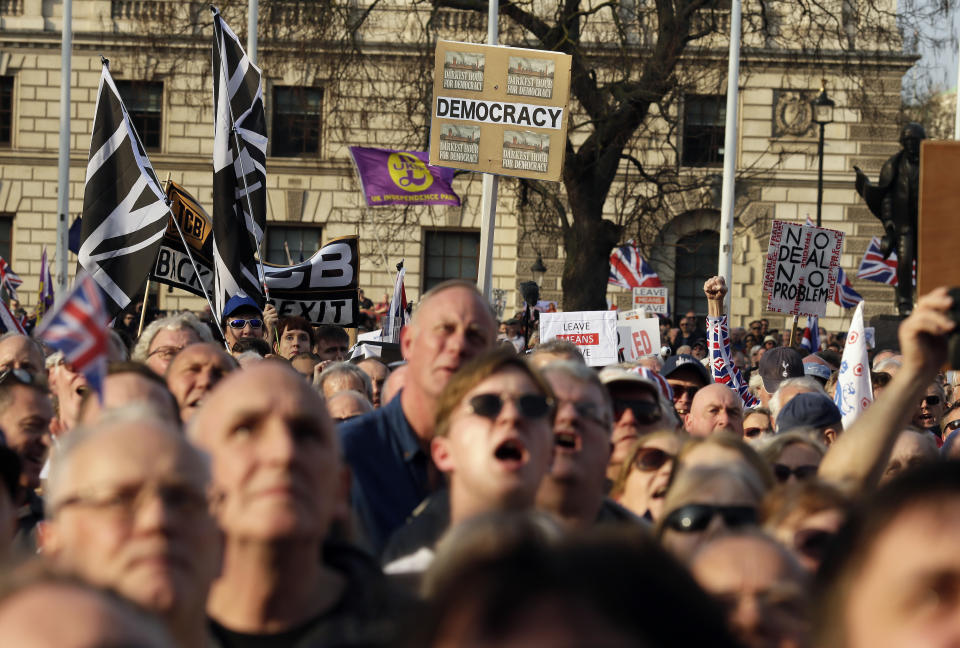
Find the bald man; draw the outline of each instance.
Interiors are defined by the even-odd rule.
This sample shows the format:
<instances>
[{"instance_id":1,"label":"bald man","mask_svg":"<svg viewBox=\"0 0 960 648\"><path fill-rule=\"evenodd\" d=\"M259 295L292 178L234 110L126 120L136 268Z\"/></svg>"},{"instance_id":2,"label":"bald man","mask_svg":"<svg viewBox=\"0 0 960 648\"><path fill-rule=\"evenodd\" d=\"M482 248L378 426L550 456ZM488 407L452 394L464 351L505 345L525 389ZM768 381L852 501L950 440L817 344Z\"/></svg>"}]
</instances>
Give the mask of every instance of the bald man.
<instances>
[{"instance_id":1,"label":"bald man","mask_svg":"<svg viewBox=\"0 0 960 648\"><path fill-rule=\"evenodd\" d=\"M743 417L742 402L738 394L724 384L715 383L699 389L692 400L690 412L684 417L684 427L690 436L705 437L720 433L731 433L742 439L743 433Z\"/></svg>"}]
</instances>

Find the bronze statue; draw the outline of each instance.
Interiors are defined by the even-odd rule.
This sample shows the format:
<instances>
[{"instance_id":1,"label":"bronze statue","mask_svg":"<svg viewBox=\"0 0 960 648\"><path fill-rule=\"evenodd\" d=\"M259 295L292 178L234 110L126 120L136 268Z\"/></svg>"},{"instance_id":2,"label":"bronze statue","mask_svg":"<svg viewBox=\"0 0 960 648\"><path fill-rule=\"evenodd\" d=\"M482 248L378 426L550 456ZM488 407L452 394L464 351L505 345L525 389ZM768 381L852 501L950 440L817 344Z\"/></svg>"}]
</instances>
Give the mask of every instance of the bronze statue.
<instances>
[{"instance_id":1,"label":"bronze statue","mask_svg":"<svg viewBox=\"0 0 960 648\"><path fill-rule=\"evenodd\" d=\"M895 249L898 258L896 294L899 314L904 317L910 314L913 304L913 267L917 257L918 203L920 167L920 142L926 138L924 127L917 123L909 123L901 130L900 141L902 150L889 158L882 167L878 183L874 185L861 169L855 166L856 176L856 190L863 198L872 213L882 222L885 232L881 242L881 253L886 260Z\"/></svg>"}]
</instances>

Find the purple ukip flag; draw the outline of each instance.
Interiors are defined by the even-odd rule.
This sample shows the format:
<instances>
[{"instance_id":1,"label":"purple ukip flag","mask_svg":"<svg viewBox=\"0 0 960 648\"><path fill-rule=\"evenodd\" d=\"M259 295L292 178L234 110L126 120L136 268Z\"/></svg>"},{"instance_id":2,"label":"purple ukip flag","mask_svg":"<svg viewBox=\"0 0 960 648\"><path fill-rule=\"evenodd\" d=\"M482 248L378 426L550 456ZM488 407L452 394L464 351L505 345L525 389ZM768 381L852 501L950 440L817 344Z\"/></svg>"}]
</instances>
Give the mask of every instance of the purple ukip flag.
<instances>
[{"instance_id":1,"label":"purple ukip flag","mask_svg":"<svg viewBox=\"0 0 960 648\"><path fill-rule=\"evenodd\" d=\"M350 152L359 176L367 205L372 207L390 205L411 205L418 204L459 206L461 202L451 185L455 169L428 165L430 155L426 152L400 151L352 146Z\"/></svg>"}]
</instances>

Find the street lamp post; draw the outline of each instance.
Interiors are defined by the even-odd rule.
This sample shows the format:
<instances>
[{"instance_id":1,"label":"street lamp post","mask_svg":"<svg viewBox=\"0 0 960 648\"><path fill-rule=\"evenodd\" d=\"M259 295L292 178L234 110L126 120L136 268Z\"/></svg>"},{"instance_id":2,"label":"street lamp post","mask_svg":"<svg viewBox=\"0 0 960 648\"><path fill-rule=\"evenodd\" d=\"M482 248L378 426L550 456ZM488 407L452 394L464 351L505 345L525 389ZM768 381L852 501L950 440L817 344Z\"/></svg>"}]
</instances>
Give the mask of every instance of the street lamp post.
<instances>
[{"instance_id":1,"label":"street lamp post","mask_svg":"<svg viewBox=\"0 0 960 648\"><path fill-rule=\"evenodd\" d=\"M816 221L817 228L821 226L821 220L823 189L824 136L825 126L833 121L833 111L835 103L827 95L825 90L826 80L824 79L821 86L820 94L811 102L813 111L813 121L819 125L818 162L817 214Z\"/></svg>"}]
</instances>

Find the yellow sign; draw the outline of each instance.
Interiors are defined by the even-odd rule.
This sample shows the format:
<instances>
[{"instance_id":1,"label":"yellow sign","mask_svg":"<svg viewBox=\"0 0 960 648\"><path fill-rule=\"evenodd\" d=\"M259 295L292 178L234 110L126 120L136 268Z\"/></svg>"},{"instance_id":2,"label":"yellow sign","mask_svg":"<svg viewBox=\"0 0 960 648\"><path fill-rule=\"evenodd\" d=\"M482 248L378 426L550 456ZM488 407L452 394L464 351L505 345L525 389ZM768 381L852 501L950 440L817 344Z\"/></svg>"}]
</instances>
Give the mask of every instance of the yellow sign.
<instances>
[{"instance_id":1,"label":"yellow sign","mask_svg":"<svg viewBox=\"0 0 960 648\"><path fill-rule=\"evenodd\" d=\"M571 56L562 53L445 41L439 41L436 49L433 109L431 123L430 164L440 166L558 182L561 177L569 118L568 104L570 88Z\"/></svg>"},{"instance_id":2,"label":"yellow sign","mask_svg":"<svg viewBox=\"0 0 960 648\"><path fill-rule=\"evenodd\" d=\"M408 192L419 192L428 189L433 183L434 177L429 171L426 164L416 157L404 152L394 152L388 156L388 171L393 182L401 189Z\"/></svg>"}]
</instances>

